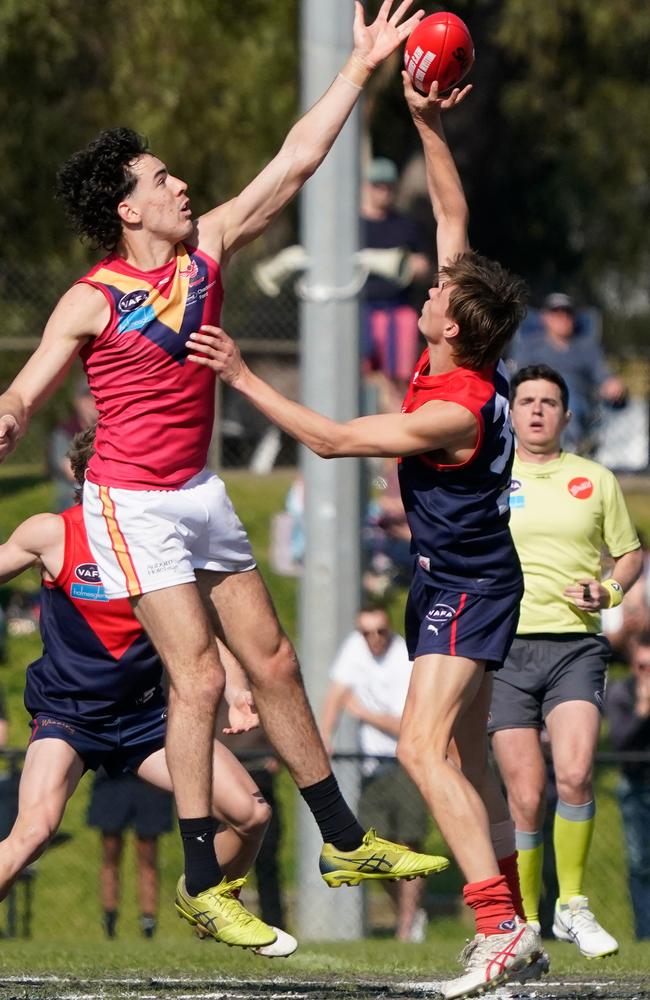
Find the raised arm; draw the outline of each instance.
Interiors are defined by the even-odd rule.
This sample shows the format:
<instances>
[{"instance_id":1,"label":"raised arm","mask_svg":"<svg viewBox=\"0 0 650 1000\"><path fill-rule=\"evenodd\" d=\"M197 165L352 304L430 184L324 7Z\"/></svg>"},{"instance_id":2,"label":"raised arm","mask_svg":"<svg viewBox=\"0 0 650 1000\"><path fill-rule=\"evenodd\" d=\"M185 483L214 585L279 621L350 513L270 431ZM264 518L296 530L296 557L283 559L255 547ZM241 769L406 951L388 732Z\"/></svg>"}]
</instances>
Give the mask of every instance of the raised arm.
<instances>
[{"instance_id":1,"label":"raised arm","mask_svg":"<svg viewBox=\"0 0 650 1000\"><path fill-rule=\"evenodd\" d=\"M320 164L330 149L356 103L365 84L376 67L388 57L404 41L423 15L422 9L404 19L414 0L403 0L391 15L393 0L385 0L375 21L369 25L365 24L362 4L356 1L353 33L354 45L352 53L339 74L325 94L291 129L277 155L240 195L200 218L197 223L198 245L224 263L233 252L251 241L262 232L295 195Z\"/></svg>"},{"instance_id":2,"label":"raised arm","mask_svg":"<svg viewBox=\"0 0 650 1000\"><path fill-rule=\"evenodd\" d=\"M83 345L92 337L100 333L109 318L109 307L102 293L87 285L79 284L72 287L60 300L47 323L40 344L4 394L0 395L0 462L4 460L14 449L27 428L29 420L33 414L61 384Z\"/></svg>"},{"instance_id":3,"label":"raised arm","mask_svg":"<svg viewBox=\"0 0 650 1000\"><path fill-rule=\"evenodd\" d=\"M420 454L439 449L456 452L462 449L474 449L477 435L476 419L468 409L453 402L430 401L411 413L393 413L362 417L344 422L337 422L285 397L255 374L246 366L236 345L224 331L210 326L204 326L199 333L192 333L187 345L193 353L188 355L188 361L210 367L226 382L242 394L272 422L323 458L354 456L380 456L393 457Z\"/></svg>"},{"instance_id":4,"label":"raised arm","mask_svg":"<svg viewBox=\"0 0 650 1000\"><path fill-rule=\"evenodd\" d=\"M437 83L434 82L428 97L416 91L407 72L402 72L405 97L415 125L419 133L425 155L427 184L437 227L437 252L439 268L449 263L457 256L469 248L467 233L468 219L468 209L461 181L444 133L441 113L460 104L472 89L470 85L461 90L457 88L446 98L438 98Z\"/></svg>"}]
</instances>

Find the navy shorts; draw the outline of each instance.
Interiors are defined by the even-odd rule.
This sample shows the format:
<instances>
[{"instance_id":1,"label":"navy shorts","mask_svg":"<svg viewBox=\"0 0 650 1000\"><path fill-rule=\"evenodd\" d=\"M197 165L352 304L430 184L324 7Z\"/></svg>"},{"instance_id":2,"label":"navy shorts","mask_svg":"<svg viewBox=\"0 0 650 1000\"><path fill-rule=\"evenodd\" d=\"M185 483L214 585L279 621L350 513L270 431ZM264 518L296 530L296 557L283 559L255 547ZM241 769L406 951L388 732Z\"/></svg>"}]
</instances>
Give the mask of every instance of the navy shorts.
<instances>
[{"instance_id":1,"label":"navy shorts","mask_svg":"<svg viewBox=\"0 0 650 1000\"><path fill-rule=\"evenodd\" d=\"M166 722L166 704L156 698L156 703L106 721L74 720L45 713L37 713L30 724L32 731L30 743L40 739L55 738L65 741L78 753L87 769L95 770L103 765L109 775L114 776L136 770L145 759L158 750L164 747Z\"/></svg>"},{"instance_id":2,"label":"navy shorts","mask_svg":"<svg viewBox=\"0 0 650 1000\"><path fill-rule=\"evenodd\" d=\"M94 780L87 817L88 825L99 829L106 834L118 834L132 827L140 839L153 839L173 829L172 806L172 797L170 793L153 786L131 774L125 774L115 777L109 777L100 769Z\"/></svg>"},{"instance_id":3,"label":"navy shorts","mask_svg":"<svg viewBox=\"0 0 650 1000\"><path fill-rule=\"evenodd\" d=\"M485 661L488 669L497 670L503 665L515 635L519 617L519 609L523 588L510 594L493 596L440 589L427 579L422 571L416 569L408 597L405 615L406 640L410 659L429 654L441 654Z\"/></svg>"},{"instance_id":4,"label":"navy shorts","mask_svg":"<svg viewBox=\"0 0 650 1000\"><path fill-rule=\"evenodd\" d=\"M494 682L488 728L489 732L520 728L541 728L548 714L559 704L570 701L584 701L592 703L602 714L608 663L612 653L608 641L603 635L589 634L540 634L516 636L504 667Z\"/></svg>"}]
</instances>

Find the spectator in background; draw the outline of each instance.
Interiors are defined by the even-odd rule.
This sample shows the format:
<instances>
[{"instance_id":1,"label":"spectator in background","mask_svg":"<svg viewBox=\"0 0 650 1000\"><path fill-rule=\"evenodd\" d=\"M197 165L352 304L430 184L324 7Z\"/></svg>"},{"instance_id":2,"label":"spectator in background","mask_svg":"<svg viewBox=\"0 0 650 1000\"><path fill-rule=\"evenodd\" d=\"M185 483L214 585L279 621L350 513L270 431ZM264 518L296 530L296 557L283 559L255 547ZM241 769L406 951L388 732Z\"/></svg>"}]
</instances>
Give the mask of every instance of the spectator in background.
<instances>
[{"instance_id":1,"label":"spectator in background","mask_svg":"<svg viewBox=\"0 0 650 1000\"><path fill-rule=\"evenodd\" d=\"M162 833L170 832L173 826L171 794L146 783L134 775L126 773L111 778L102 767L95 775L88 812L88 825L99 829L101 834L102 859L100 878L100 890L105 935L109 938L115 938L120 902L120 868L124 844L124 833L129 827L134 829L140 930L145 938L152 938L156 930L159 894L158 839Z\"/></svg>"},{"instance_id":2,"label":"spectator in background","mask_svg":"<svg viewBox=\"0 0 650 1000\"><path fill-rule=\"evenodd\" d=\"M622 765L618 793L625 834L630 894L633 907L636 937L640 940L650 940L650 762L626 762ZM636 640L633 650L630 675L623 680L612 684L608 692L606 707L610 728L610 738L616 750L650 753L650 631L646 630Z\"/></svg>"},{"instance_id":3,"label":"spectator in background","mask_svg":"<svg viewBox=\"0 0 650 1000\"><path fill-rule=\"evenodd\" d=\"M362 189L361 212L361 245L364 251L383 251L373 256L376 264L372 265L369 253L365 258L371 271L361 293L363 326L362 348L366 372L378 371L385 377L388 390L384 408L399 410L405 389L420 351L420 336L418 328L418 312L410 301L415 282L430 283L432 264L425 251L423 237L417 224L394 208L398 176L397 167L391 160L381 157L372 160L367 168Z\"/></svg>"},{"instance_id":4,"label":"spectator in background","mask_svg":"<svg viewBox=\"0 0 650 1000\"><path fill-rule=\"evenodd\" d=\"M561 374L569 388L569 406L573 417L563 432L562 445L565 450L588 454L594 449L593 433L599 400L618 407L625 403L626 391L623 381L609 370L599 338L593 330L583 329L577 321L575 306L570 296L557 291L546 297L540 312L541 330L517 334L510 353L511 367L516 370L535 364L546 364Z\"/></svg>"},{"instance_id":5,"label":"spectator in background","mask_svg":"<svg viewBox=\"0 0 650 1000\"><path fill-rule=\"evenodd\" d=\"M85 377L81 377L76 385L72 403L72 412L67 420L56 425L50 435L48 445L48 470L55 487L55 511L59 513L75 504L77 487L68 454L71 443L76 434L94 425L97 420L97 410Z\"/></svg>"},{"instance_id":6,"label":"spectator in background","mask_svg":"<svg viewBox=\"0 0 650 1000\"><path fill-rule=\"evenodd\" d=\"M364 825L389 830L389 835L417 850L421 848L427 830L427 809L419 793L396 759L397 740L411 675L411 665L404 639L392 631L387 610L381 604L368 602L363 605L357 616L356 629L344 640L331 670L331 680L322 713L321 730L326 749L332 753L334 734L341 714L344 710L360 721L359 744L365 759L362 766L363 780L358 813ZM396 939L418 942L424 941L427 917L420 905L425 885L424 879L398 883L382 882L390 897L396 912Z\"/></svg>"}]
</instances>

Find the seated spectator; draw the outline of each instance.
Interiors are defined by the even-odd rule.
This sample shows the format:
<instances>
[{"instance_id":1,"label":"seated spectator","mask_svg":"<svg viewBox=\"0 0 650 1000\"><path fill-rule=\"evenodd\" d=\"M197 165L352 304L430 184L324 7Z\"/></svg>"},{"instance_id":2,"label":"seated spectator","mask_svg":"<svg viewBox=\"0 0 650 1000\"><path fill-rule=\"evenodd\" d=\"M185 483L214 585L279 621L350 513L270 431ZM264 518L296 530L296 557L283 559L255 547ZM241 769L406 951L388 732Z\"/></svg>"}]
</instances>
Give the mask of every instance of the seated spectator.
<instances>
[{"instance_id":1,"label":"seated spectator","mask_svg":"<svg viewBox=\"0 0 650 1000\"><path fill-rule=\"evenodd\" d=\"M573 416L563 433L562 447L566 450L584 454L592 453L595 444L594 435L599 400L617 406L625 404L626 390L623 381L609 370L597 332L584 328L578 323L574 301L565 293L555 292L546 297L539 315L542 328L528 332L519 332L514 340L510 354L510 368L516 370L535 364L547 364L561 374L569 388L569 407Z\"/></svg>"},{"instance_id":2,"label":"seated spectator","mask_svg":"<svg viewBox=\"0 0 650 1000\"><path fill-rule=\"evenodd\" d=\"M618 793L625 835L629 888L633 910L636 937L640 940L650 940L650 803L650 761L631 761L622 764ZM630 674L625 680L613 683L608 690L606 709L609 720L611 742L616 750L650 753L650 631L645 630L638 638L633 649Z\"/></svg>"}]
</instances>

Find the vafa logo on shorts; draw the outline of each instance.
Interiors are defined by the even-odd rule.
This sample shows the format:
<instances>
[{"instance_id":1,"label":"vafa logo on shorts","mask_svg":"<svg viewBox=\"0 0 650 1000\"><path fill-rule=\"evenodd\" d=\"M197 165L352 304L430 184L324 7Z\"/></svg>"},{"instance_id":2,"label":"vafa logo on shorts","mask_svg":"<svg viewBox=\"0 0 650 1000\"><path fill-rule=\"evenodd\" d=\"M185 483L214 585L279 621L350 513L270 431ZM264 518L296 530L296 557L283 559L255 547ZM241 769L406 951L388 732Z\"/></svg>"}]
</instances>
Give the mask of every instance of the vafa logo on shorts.
<instances>
[{"instance_id":1,"label":"vafa logo on shorts","mask_svg":"<svg viewBox=\"0 0 650 1000\"><path fill-rule=\"evenodd\" d=\"M438 603L431 608L427 614L426 619L429 623L427 627L427 631L433 631L436 635L439 634L439 629L450 622L456 616L456 609L444 603Z\"/></svg>"}]
</instances>

